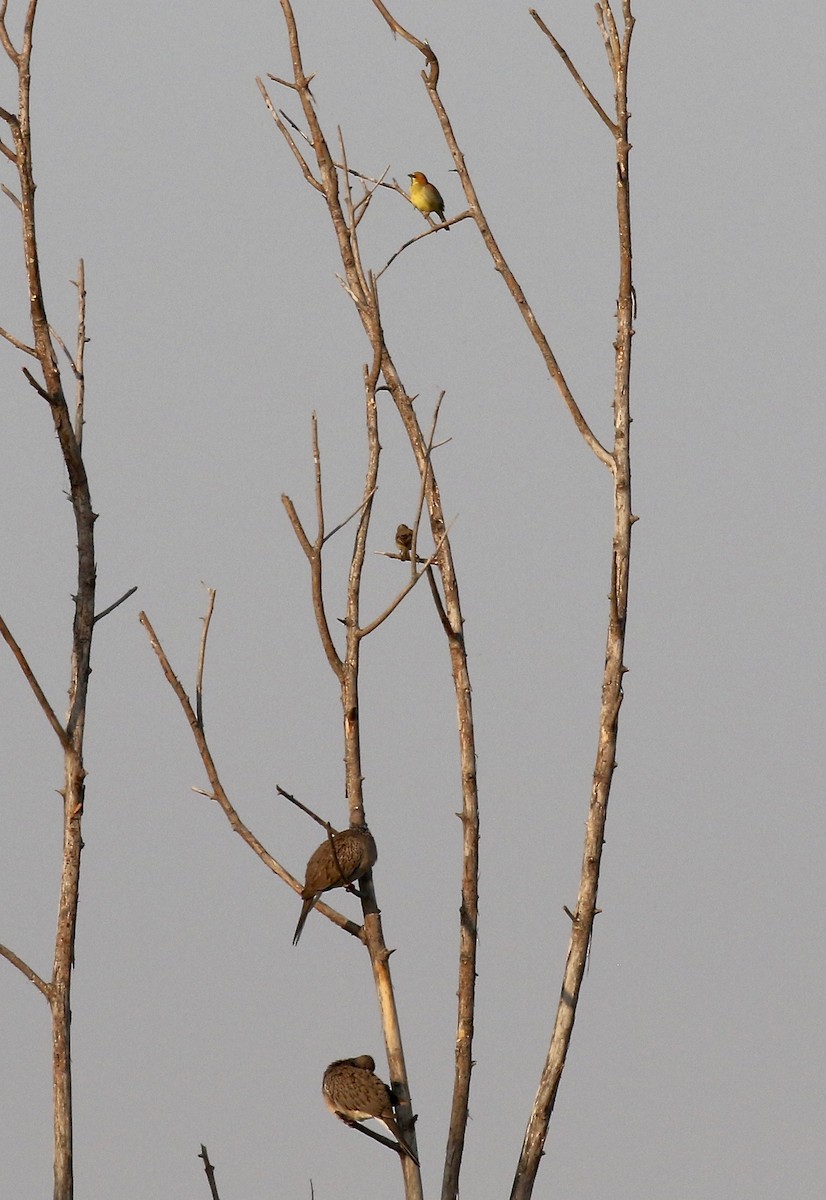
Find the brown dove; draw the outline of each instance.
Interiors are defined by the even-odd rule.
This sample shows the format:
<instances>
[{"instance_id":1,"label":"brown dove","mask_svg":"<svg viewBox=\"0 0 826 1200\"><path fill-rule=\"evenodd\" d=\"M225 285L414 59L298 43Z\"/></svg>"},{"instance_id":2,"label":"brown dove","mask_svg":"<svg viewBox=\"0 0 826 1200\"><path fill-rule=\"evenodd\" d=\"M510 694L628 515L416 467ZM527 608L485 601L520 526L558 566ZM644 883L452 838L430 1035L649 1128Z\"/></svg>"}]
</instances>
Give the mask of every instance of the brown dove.
<instances>
[{"instance_id":1,"label":"brown dove","mask_svg":"<svg viewBox=\"0 0 826 1200\"><path fill-rule=\"evenodd\" d=\"M401 1150L418 1166L418 1159L404 1138L394 1114L395 1095L387 1085L374 1074L375 1060L367 1054L353 1058L334 1061L325 1069L323 1080L323 1096L328 1109L346 1123L352 1125L360 1121L375 1119L382 1122L396 1139Z\"/></svg>"},{"instance_id":2,"label":"brown dove","mask_svg":"<svg viewBox=\"0 0 826 1200\"><path fill-rule=\"evenodd\" d=\"M359 879L375 864L377 857L376 844L366 824L361 824L333 834L332 847L328 837L314 852L307 863L304 886L301 893L303 904L293 940L294 946L298 942L308 915L322 893L337 887L347 886Z\"/></svg>"},{"instance_id":3,"label":"brown dove","mask_svg":"<svg viewBox=\"0 0 826 1200\"><path fill-rule=\"evenodd\" d=\"M413 541L413 530L408 526L404 524L400 524L397 528L396 535L396 544L402 560L406 562L410 560Z\"/></svg>"}]
</instances>

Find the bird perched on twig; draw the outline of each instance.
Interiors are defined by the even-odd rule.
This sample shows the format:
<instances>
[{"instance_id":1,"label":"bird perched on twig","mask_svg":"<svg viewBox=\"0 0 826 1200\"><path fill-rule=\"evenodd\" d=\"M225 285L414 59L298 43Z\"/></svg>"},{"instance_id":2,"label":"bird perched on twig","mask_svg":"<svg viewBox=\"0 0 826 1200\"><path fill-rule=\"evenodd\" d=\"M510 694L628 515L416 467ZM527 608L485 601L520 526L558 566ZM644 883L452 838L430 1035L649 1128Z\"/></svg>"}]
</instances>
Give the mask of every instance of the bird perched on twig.
<instances>
[{"instance_id":1,"label":"bird perched on twig","mask_svg":"<svg viewBox=\"0 0 826 1200\"><path fill-rule=\"evenodd\" d=\"M346 1123L352 1125L364 1120L375 1119L382 1122L397 1140L400 1150L419 1166L417 1157L406 1141L395 1118L394 1109L399 1100L389 1087L374 1074L375 1062L370 1055L362 1055L354 1058L338 1060L330 1064L324 1072L322 1092L325 1102L330 1111Z\"/></svg>"},{"instance_id":2,"label":"bird perched on twig","mask_svg":"<svg viewBox=\"0 0 826 1200\"><path fill-rule=\"evenodd\" d=\"M301 893L303 904L293 940L294 946L298 942L308 915L322 893L337 887L346 887L361 878L377 861L377 848L373 837L365 823L332 834L332 840L328 837L313 853L307 863L304 886Z\"/></svg>"},{"instance_id":3,"label":"bird perched on twig","mask_svg":"<svg viewBox=\"0 0 826 1200\"><path fill-rule=\"evenodd\" d=\"M444 210L444 202L439 192L433 184L429 182L423 172L413 172L408 177L411 181L409 199L416 208L426 216L431 213L436 213L440 218L445 223Z\"/></svg>"},{"instance_id":4,"label":"bird perched on twig","mask_svg":"<svg viewBox=\"0 0 826 1200\"><path fill-rule=\"evenodd\" d=\"M400 557L404 561L410 560L413 543L413 530L405 524L400 524L397 528L395 538L397 547L400 553Z\"/></svg>"}]
</instances>

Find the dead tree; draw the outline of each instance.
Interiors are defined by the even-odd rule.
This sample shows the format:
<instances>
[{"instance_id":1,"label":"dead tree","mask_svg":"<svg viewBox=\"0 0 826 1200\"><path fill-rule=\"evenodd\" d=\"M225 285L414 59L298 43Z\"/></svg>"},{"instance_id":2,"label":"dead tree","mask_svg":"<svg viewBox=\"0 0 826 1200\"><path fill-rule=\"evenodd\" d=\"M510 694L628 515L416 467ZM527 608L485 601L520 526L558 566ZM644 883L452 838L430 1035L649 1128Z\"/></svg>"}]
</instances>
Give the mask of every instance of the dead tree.
<instances>
[{"instance_id":1,"label":"dead tree","mask_svg":"<svg viewBox=\"0 0 826 1200\"><path fill-rule=\"evenodd\" d=\"M434 461L439 403L425 431L393 357L391 338L382 321L379 281L414 243L466 222L473 226L525 322L548 373L582 440L613 479L613 526L607 635L595 764L588 807L579 892L570 910L571 934L558 1007L540 1083L515 1171L512 1200L531 1196L570 1040L595 919L603 839L615 759L623 676L632 513L630 483L630 372L634 298L631 270L627 80L633 21L630 0L620 0L618 19L608 0L598 0L597 16L614 87L614 112L610 116L537 12L530 12L615 142L619 274L613 404L613 445L602 445L572 391L543 330L490 227L439 89L440 63L429 42L404 29L381 0L371 0L379 15L425 61L421 76L464 191L468 208L404 244L378 272L364 266L358 231L379 188L405 191L383 173L352 165L340 131L333 142L321 124L301 50L297 24L290 0L280 0L292 67L291 79L268 78L300 105L300 114L290 115L273 98L273 90L259 78L260 92L306 183L324 199L338 248L342 286L352 301L367 341L368 361L364 369L364 413L367 461L359 507L330 531L325 507L318 426L313 417L312 448L315 473L315 524L311 532L288 496L282 500L309 569L311 596L319 638L341 695L346 787L351 825L361 824L369 807L363 792L360 734L359 671L362 642L393 614L412 588L426 577L451 666L458 718L463 842L454 1087L442 1183L442 1200L456 1200L467 1126L473 1053L478 908L479 814L472 703L458 582ZM420 504L413 529L400 527L397 557L410 565L410 579L375 617L362 614L361 590L372 507L380 473L381 450L377 393L388 393L404 430L420 481ZM386 945L370 872L359 881L364 925L355 925L322 903L318 910L363 942L369 954L382 1018L391 1082L399 1099L400 1126L413 1143L412 1106ZM203 649L194 705L181 687L144 613L141 617L190 724L210 780L210 791L235 829L271 869L298 891L302 888L244 825L224 791L205 738L199 702ZM341 632L329 618L323 567L324 546L353 518L356 522ZM419 1167L410 1156L399 1155L408 1199L423 1195Z\"/></svg>"}]
</instances>

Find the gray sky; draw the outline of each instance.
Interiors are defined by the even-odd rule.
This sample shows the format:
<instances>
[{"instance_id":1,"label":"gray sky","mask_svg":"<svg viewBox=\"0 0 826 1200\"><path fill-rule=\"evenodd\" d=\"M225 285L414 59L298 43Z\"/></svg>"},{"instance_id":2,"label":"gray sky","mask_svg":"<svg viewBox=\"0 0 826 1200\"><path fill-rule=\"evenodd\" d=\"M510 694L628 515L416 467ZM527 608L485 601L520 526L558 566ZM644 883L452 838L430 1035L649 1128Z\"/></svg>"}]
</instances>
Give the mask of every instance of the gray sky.
<instances>
[{"instance_id":1,"label":"gray sky","mask_svg":"<svg viewBox=\"0 0 826 1200\"><path fill-rule=\"evenodd\" d=\"M76 259L86 258L89 330L86 453L95 504L100 608L136 583L140 592L97 630L88 731L88 790L73 1020L77 1195L205 1197L198 1144L208 1144L223 1198L355 1194L373 1200L401 1191L395 1157L331 1119L320 1098L321 1071L333 1058L382 1050L368 961L350 940L313 915L297 951L289 945L299 903L239 842L216 807L190 790L206 783L185 723L136 619L145 607L183 680L191 689L207 583L219 590L206 677L206 726L224 784L245 822L297 874L319 838L313 826L274 795L276 782L344 822L338 692L313 629L305 561L279 504L286 491L311 521L310 411L318 411L330 523L358 504L364 464L361 370L369 349L335 276L338 259L321 200L305 185L258 96L254 75L290 73L280 12L276 4L87 4L69 11L42 0L33 66L35 155L43 265L52 324L73 339ZM634 536L626 693L592 958L536 1195L580 1200L813 1198L823 1195L823 686L823 369L815 370L823 316L822 6L794 2L769 21L745 3L674 6L637 2L631 82L634 258L639 309L633 371ZM408 250L381 281L384 324L401 374L425 414L445 388L438 468L462 589L477 721L482 815L480 998L463 1195L507 1195L558 997L596 739L612 517L608 475L581 443L470 223ZM521 5L417 2L393 9L441 57L441 88L487 215L597 435L609 437L616 268L612 142ZM460 848L455 720L447 656L423 588L366 645L362 694L366 803L380 853L375 878L396 983L427 1191L439 1187L452 1075ZM463 201L411 48L391 37L368 2L343 6L297 3L306 63L328 136L341 124L351 165L368 173L426 171L454 214ZM67 685L73 533L51 420L3 343L3 612L58 711ZM0 655L4 827L0 857L0 939L49 974L60 847L60 753L8 652ZM19 973L1 961L0 1192L39 1197L51 1190L50 1040L47 1007ZM384 466L370 549L391 551L396 523L411 519L418 487L390 404L380 411ZM540 10L606 105L612 90L590 3ZM422 224L409 205L387 193L362 225L365 262L377 268ZM25 296L15 214L7 204L0 227L4 279L0 323L25 337ZM370 555L365 609L379 611L398 587L400 564ZM331 614L342 613L350 530L331 544L326 576ZM11 73L3 71L0 104L13 104Z\"/></svg>"}]
</instances>

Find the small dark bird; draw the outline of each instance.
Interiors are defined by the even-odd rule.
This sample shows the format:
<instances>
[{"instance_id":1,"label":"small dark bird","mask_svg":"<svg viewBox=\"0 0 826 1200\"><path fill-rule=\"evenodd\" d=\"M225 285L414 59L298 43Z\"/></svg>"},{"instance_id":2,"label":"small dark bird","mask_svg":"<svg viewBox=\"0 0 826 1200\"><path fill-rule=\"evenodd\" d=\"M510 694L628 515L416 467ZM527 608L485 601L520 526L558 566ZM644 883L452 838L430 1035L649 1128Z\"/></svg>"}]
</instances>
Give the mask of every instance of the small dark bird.
<instances>
[{"instance_id":1,"label":"small dark bird","mask_svg":"<svg viewBox=\"0 0 826 1200\"><path fill-rule=\"evenodd\" d=\"M323 1080L323 1096L328 1109L346 1123L350 1125L369 1119L375 1119L383 1123L396 1139L401 1150L418 1166L418 1159L407 1143L395 1118L394 1109L397 1099L389 1087L374 1074L375 1060L367 1054L353 1058L334 1061L325 1069Z\"/></svg>"},{"instance_id":2,"label":"small dark bird","mask_svg":"<svg viewBox=\"0 0 826 1200\"><path fill-rule=\"evenodd\" d=\"M359 879L374 865L377 859L376 842L365 823L333 834L332 841L328 838L314 851L307 864L302 892L303 905L293 940L294 946L298 942L308 915L322 893L337 887L345 887Z\"/></svg>"},{"instance_id":3,"label":"small dark bird","mask_svg":"<svg viewBox=\"0 0 826 1200\"><path fill-rule=\"evenodd\" d=\"M410 560L413 543L413 530L405 524L401 524L397 527L396 534L396 544L402 560L406 562Z\"/></svg>"}]
</instances>

